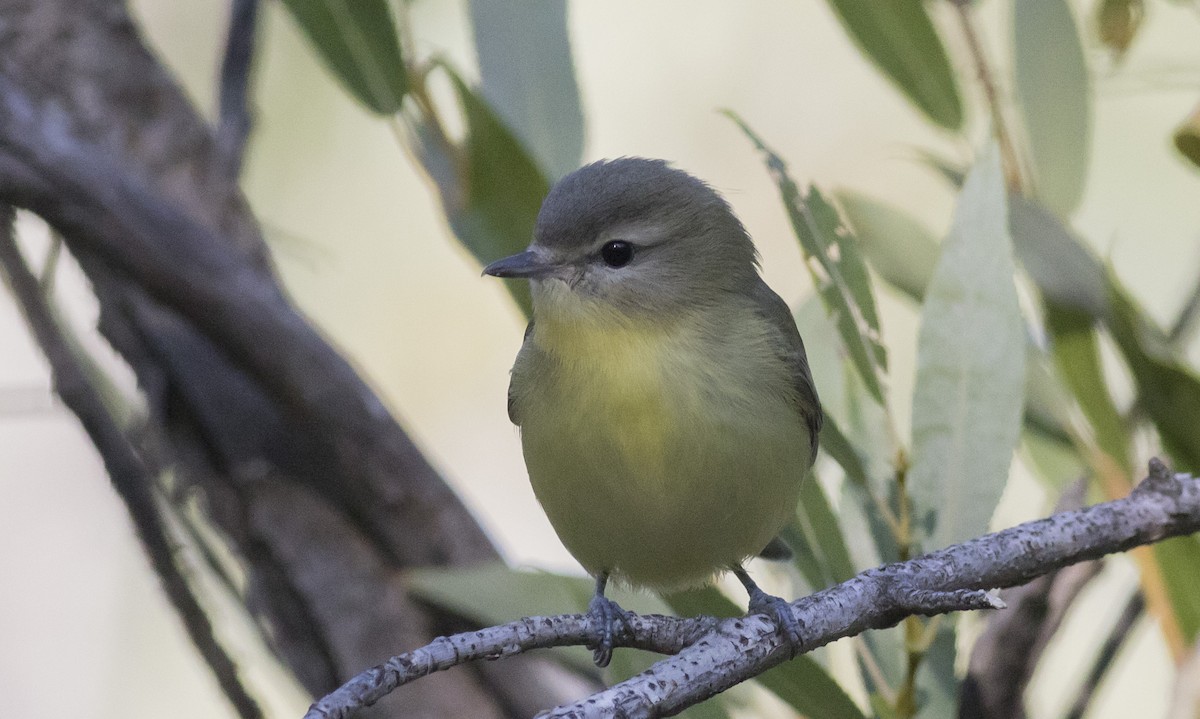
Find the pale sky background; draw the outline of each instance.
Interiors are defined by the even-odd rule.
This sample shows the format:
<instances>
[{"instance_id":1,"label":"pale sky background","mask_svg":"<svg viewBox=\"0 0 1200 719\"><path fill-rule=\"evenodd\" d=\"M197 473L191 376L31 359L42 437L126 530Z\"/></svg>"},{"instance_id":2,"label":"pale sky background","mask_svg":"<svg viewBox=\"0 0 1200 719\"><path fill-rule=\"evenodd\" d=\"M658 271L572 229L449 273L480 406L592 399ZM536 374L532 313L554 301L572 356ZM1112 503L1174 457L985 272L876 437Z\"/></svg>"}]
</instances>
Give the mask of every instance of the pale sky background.
<instances>
[{"instance_id":1,"label":"pale sky background","mask_svg":"<svg viewBox=\"0 0 1200 719\"><path fill-rule=\"evenodd\" d=\"M332 83L277 3L265 3L258 92L258 119L243 185L276 251L277 263L298 304L356 362L515 564L578 572L546 522L526 483L517 434L504 414L507 376L524 324L497 282L479 277L479 267L453 242L429 184L398 145L389 125L364 113ZM907 209L940 234L948 225L953 198L934 174L912 159L917 146L965 161L972 147L932 130L850 44L823 1L767 0L747 5L713 1L648 3L622 0L570 5L571 34L587 124L586 160L622 155L663 157L709 181L727 196L760 246L767 281L792 304L810 291L797 247L759 156L717 108L734 108L782 154L796 176L827 188L850 187ZM232 717L156 587L92 448L71 415L49 395L46 369L8 296L0 294L0 693L12 717ZM1074 221L1158 319L1169 319L1200 268L1200 173L1181 162L1169 147L1170 132L1197 102L1200 74L1200 13L1168 3L1152 1L1146 27L1119 73L1096 79L1095 134L1087 197ZM135 0L133 5L150 40L205 112L211 112L226 2ZM1154 628L1142 623L1101 695L1093 717L1162 716L1171 687L1172 670ZM419 50L444 54L473 74L465 3L418 0L411 12ZM916 324L912 309L884 292L882 308L885 339L891 348L896 416L907 427ZM1088 628L1120 610L1113 603L1134 580L1129 564L1117 561L1047 661L1068 656L1073 643L1097 641ZM1044 514L1045 495L1030 477L1017 471L996 523L1008 524ZM1034 686L1035 718L1057 715L1081 668L1062 658L1062 675ZM981 8L988 49L1002 77L1007 63L1007 4L993 0ZM79 327L89 326L94 310L77 272L67 266L58 286ZM271 704L282 716L298 716L305 703L283 691ZM25 245L36 259L46 242L33 227ZM979 141L988 131L975 105L971 137Z\"/></svg>"}]
</instances>

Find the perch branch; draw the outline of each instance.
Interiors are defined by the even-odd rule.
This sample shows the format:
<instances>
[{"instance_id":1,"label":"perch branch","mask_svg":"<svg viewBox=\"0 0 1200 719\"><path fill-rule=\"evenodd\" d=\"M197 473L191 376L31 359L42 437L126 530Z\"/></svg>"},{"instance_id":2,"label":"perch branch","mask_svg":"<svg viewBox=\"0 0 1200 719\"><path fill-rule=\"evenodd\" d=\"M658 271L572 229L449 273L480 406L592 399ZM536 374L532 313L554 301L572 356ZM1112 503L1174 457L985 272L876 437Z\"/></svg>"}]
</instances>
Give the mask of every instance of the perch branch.
<instances>
[{"instance_id":1,"label":"perch branch","mask_svg":"<svg viewBox=\"0 0 1200 719\"><path fill-rule=\"evenodd\" d=\"M1065 566L1200 530L1200 481L1187 475L1173 475L1159 460L1151 460L1149 476L1125 498L1027 523L903 562L868 570L843 583L791 603L805 633L801 653L872 628L886 628L913 614L930 615L970 609L1000 608L1004 605L983 590L1016 586ZM787 660L792 654L765 617L755 616L718 621L706 618L687 620L652 616L631 618L629 630L618 637L616 644L675 654L636 676L574 704L554 709L545 716L575 719L598 717L651 717L672 715ZM588 643L594 635L583 615L531 618L491 629L439 639L424 648L394 658L362 674L312 706L305 719L341 719L374 702L398 686L439 670L481 658L497 659L535 648Z\"/></svg>"}]
</instances>

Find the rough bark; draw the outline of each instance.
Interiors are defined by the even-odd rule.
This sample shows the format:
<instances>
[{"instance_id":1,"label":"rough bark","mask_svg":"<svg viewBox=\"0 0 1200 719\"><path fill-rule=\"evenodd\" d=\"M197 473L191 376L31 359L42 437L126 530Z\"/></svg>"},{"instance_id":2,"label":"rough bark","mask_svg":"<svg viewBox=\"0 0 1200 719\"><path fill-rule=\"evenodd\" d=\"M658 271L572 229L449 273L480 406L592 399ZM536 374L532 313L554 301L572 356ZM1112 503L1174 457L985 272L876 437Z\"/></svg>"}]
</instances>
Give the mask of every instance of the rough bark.
<instances>
[{"instance_id":1,"label":"rough bark","mask_svg":"<svg viewBox=\"0 0 1200 719\"><path fill-rule=\"evenodd\" d=\"M135 371L149 411L137 428L125 428L168 513L186 492L167 491L160 480L169 468L176 483L201 496L206 515L244 561L250 577L246 601L283 657L310 692L323 695L360 669L463 624L407 597L400 575L405 567L467 564L496 559L497 553L478 525L366 384L295 308L279 285L255 219L236 183L238 141L220 151L212 133L141 39L120 0L0 0L0 201L37 213L59 232L91 282L101 308L100 330ZM540 670L528 665L501 672L451 675L404 698L404 717L491 717L530 713L536 693L511 697L509 687L539 685Z\"/></svg>"}]
</instances>

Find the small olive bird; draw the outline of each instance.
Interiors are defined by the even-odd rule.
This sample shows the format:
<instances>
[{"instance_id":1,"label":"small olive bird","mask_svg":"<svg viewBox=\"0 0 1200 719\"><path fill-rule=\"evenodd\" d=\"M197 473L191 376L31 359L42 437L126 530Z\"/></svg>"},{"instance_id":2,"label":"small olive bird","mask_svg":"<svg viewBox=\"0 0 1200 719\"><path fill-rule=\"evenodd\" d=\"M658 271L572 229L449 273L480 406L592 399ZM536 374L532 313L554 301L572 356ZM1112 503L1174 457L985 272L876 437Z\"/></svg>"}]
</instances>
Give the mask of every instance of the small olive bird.
<instances>
[{"instance_id":1,"label":"small olive bird","mask_svg":"<svg viewBox=\"0 0 1200 719\"><path fill-rule=\"evenodd\" d=\"M755 246L726 201L704 182L657 159L623 158L592 163L560 179L543 202L529 249L486 266L485 275L530 279L534 313L512 371L508 399L508 415L519 428L531 486L563 544L597 581L588 616L598 628L594 659L602 667L610 658L615 634L624 627L624 612L603 594L609 579L657 591L704 585L720 570L734 571L750 595L750 612L771 615L787 640L798 643L800 628L784 600L764 593L741 567L747 557L787 552L776 533L794 517L801 480L813 463L823 416L801 338L787 305L759 276Z\"/></svg>"}]
</instances>

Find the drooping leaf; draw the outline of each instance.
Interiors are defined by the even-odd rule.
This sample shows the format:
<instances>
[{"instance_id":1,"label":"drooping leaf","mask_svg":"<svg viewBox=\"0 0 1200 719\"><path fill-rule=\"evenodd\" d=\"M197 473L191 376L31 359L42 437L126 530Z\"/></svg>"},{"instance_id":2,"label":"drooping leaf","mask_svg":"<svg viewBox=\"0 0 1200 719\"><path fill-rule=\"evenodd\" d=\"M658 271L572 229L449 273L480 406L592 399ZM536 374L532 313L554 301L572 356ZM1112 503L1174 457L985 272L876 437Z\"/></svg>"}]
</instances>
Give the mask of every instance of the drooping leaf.
<instances>
[{"instance_id":1,"label":"drooping leaf","mask_svg":"<svg viewBox=\"0 0 1200 719\"><path fill-rule=\"evenodd\" d=\"M829 454L842 468L846 475L846 479L855 484L865 485L868 480L866 466L863 458L831 417L826 417L820 436L821 448Z\"/></svg>"},{"instance_id":2,"label":"drooping leaf","mask_svg":"<svg viewBox=\"0 0 1200 719\"><path fill-rule=\"evenodd\" d=\"M1046 301L1067 310L1081 311L1095 318L1103 318L1108 312L1107 290L1104 269L1099 261L1084 244L1071 233L1061 220L1046 208L1033 201L1017 195L1009 195L1010 230L1016 255L1039 289Z\"/></svg>"},{"instance_id":3,"label":"drooping leaf","mask_svg":"<svg viewBox=\"0 0 1200 719\"><path fill-rule=\"evenodd\" d=\"M1064 382L1070 389L1092 428L1096 444L1126 475L1131 469L1129 450L1130 433L1114 403L1100 363L1099 346L1093 318L1077 310L1064 309L1057 305L1046 304L1046 323L1053 342L1052 351Z\"/></svg>"},{"instance_id":4,"label":"drooping leaf","mask_svg":"<svg viewBox=\"0 0 1200 719\"><path fill-rule=\"evenodd\" d=\"M1030 149L1035 178L1036 196L1062 218L1069 216L1079 204L1083 194L1089 158L1091 131L1091 88L1083 50L1074 18L1067 0L1014 0L1013 30L1015 87Z\"/></svg>"},{"instance_id":5,"label":"drooping leaf","mask_svg":"<svg viewBox=\"0 0 1200 719\"><path fill-rule=\"evenodd\" d=\"M549 183L524 148L483 99L448 66L441 65L449 75L465 116L467 135L461 147L449 144L449 140L435 132L433 124L427 120L417 124L415 136L423 163L438 186L444 210L456 236L482 265L521 251L531 242L538 210L549 189ZM506 286L528 317L531 311L527 281L506 281Z\"/></svg>"},{"instance_id":6,"label":"drooping leaf","mask_svg":"<svg viewBox=\"0 0 1200 719\"><path fill-rule=\"evenodd\" d=\"M1134 378L1138 391L1138 403L1155 424L1166 450L1172 455L1177 471L1200 472L1200 389L1200 376L1176 357L1164 332L1150 321L1129 296L1116 278L1110 274L1110 299L1112 310L1108 326Z\"/></svg>"},{"instance_id":7,"label":"drooping leaf","mask_svg":"<svg viewBox=\"0 0 1200 719\"><path fill-rule=\"evenodd\" d=\"M845 353L842 349L837 328L827 312L820 296L815 293L810 295L794 310L793 317L803 339L809 366L815 385L818 389L823 410L826 417L840 418L845 416L848 411L847 403Z\"/></svg>"},{"instance_id":8,"label":"drooping leaf","mask_svg":"<svg viewBox=\"0 0 1200 719\"><path fill-rule=\"evenodd\" d=\"M908 476L915 518L930 539L926 549L941 547L983 534L1008 478L1008 470L1021 425L1026 340L1014 284L1015 267L1008 227L1006 192L997 152L993 146L979 158L960 194L951 229L924 301L918 344L918 366L913 405L913 462Z\"/></svg>"},{"instance_id":9,"label":"drooping leaf","mask_svg":"<svg viewBox=\"0 0 1200 719\"><path fill-rule=\"evenodd\" d=\"M958 682L954 670L956 651L956 617L952 615L933 619L937 622L933 639L925 651L917 676L917 686L918 719L938 719L955 716L958 704Z\"/></svg>"},{"instance_id":10,"label":"drooping leaf","mask_svg":"<svg viewBox=\"0 0 1200 719\"><path fill-rule=\"evenodd\" d=\"M964 114L955 76L942 43L921 0L888 0L884 2L863 2L856 0L830 0L830 5L852 39L886 77L918 108L932 121L947 129L958 130L962 126Z\"/></svg>"},{"instance_id":11,"label":"drooping leaf","mask_svg":"<svg viewBox=\"0 0 1200 719\"><path fill-rule=\"evenodd\" d=\"M1099 38L1104 45L1110 49L1117 60L1121 59L1132 43L1145 17L1144 0L1101 0L1096 6L1096 26Z\"/></svg>"},{"instance_id":12,"label":"drooping leaf","mask_svg":"<svg viewBox=\"0 0 1200 719\"><path fill-rule=\"evenodd\" d=\"M920 303L938 257L938 246L933 234L916 220L899 209L852 191L838 191L835 196L842 207L866 258L883 279Z\"/></svg>"},{"instance_id":13,"label":"drooping leaf","mask_svg":"<svg viewBox=\"0 0 1200 719\"><path fill-rule=\"evenodd\" d=\"M482 95L536 158L539 165L549 177L558 178L578 167L583 151L584 124L567 27L567 5L565 1L539 2L504 0L471 0L469 5L480 72Z\"/></svg>"},{"instance_id":14,"label":"drooping leaf","mask_svg":"<svg viewBox=\"0 0 1200 719\"><path fill-rule=\"evenodd\" d=\"M407 75L388 0L284 0L284 4L316 49L322 60L348 92L373 112L380 114L396 113L408 88Z\"/></svg>"},{"instance_id":15,"label":"drooping leaf","mask_svg":"<svg viewBox=\"0 0 1200 719\"><path fill-rule=\"evenodd\" d=\"M1197 107L1182 125L1176 130L1173 140L1178 151L1195 166L1200 167L1200 107Z\"/></svg>"},{"instance_id":16,"label":"drooping leaf","mask_svg":"<svg viewBox=\"0 0 1200 719\"><path fill-rule=\"evenodd\" d=\"M1058 369L1053 382L1071 393L1091 424L1096 446L1108 456L1120 472L1129 472L1128 431L1111 397L1100 363L1095 325L1109 313L1105 273L1100 262L1057 216L1037 203L1017 195L1009 195L1010 228L1016 254L1041 292L1045 307L1045 324L1051 339L1051 351ZM1043 407L1049 397L1045 387L1027 395L1032 408ZM1048 420L1054 408L1044 407L1039 414Z\"/></svg>"},{"instance_id":17,"label":"drooping leaf","mask_svg":"<svg viewBox=\"0 0 1200 719\"><path fill-rule=\"evenodd\" d=\"M806 264L828 311L835 317L843 342L871 394L880 404L884 404L881 374L887 370L886 352L880 339L878 316L868 273L855 239L842 222L835 208L827 202L814 186L804 195L788 173L786 164L745 122L732 112L725 112L764 155L806 259Z\"/></svg>"},{"instance_id":18,"label":"drooping leaf","mask_svg":"<svg viewBox=\"0 0 1200 719\"><path fill-rule=\"evenodd\" d=\"M854 565L849 556L838 518L834 513L819 481L815 476L806 479L802 486L796 521L785 528L781 534L793 549L795 563L811 587L815 590L826 588L851 578L855 573Z\"/></svg>"},{"instance_id":19,"label":"drooping leaf","mask_svg":"<svg viewBox=\"0 0 1200 719\"><path fill-rule=\"evenodd\" d=\"M1159 566L1168 599L1185 646L1191 646L1200 634L1200 594L1195 591L1197 576L1200 571L1200 540L1194 535L1169 539L1152 546L1154 557Z\"/></svg>"}]
</instances>

